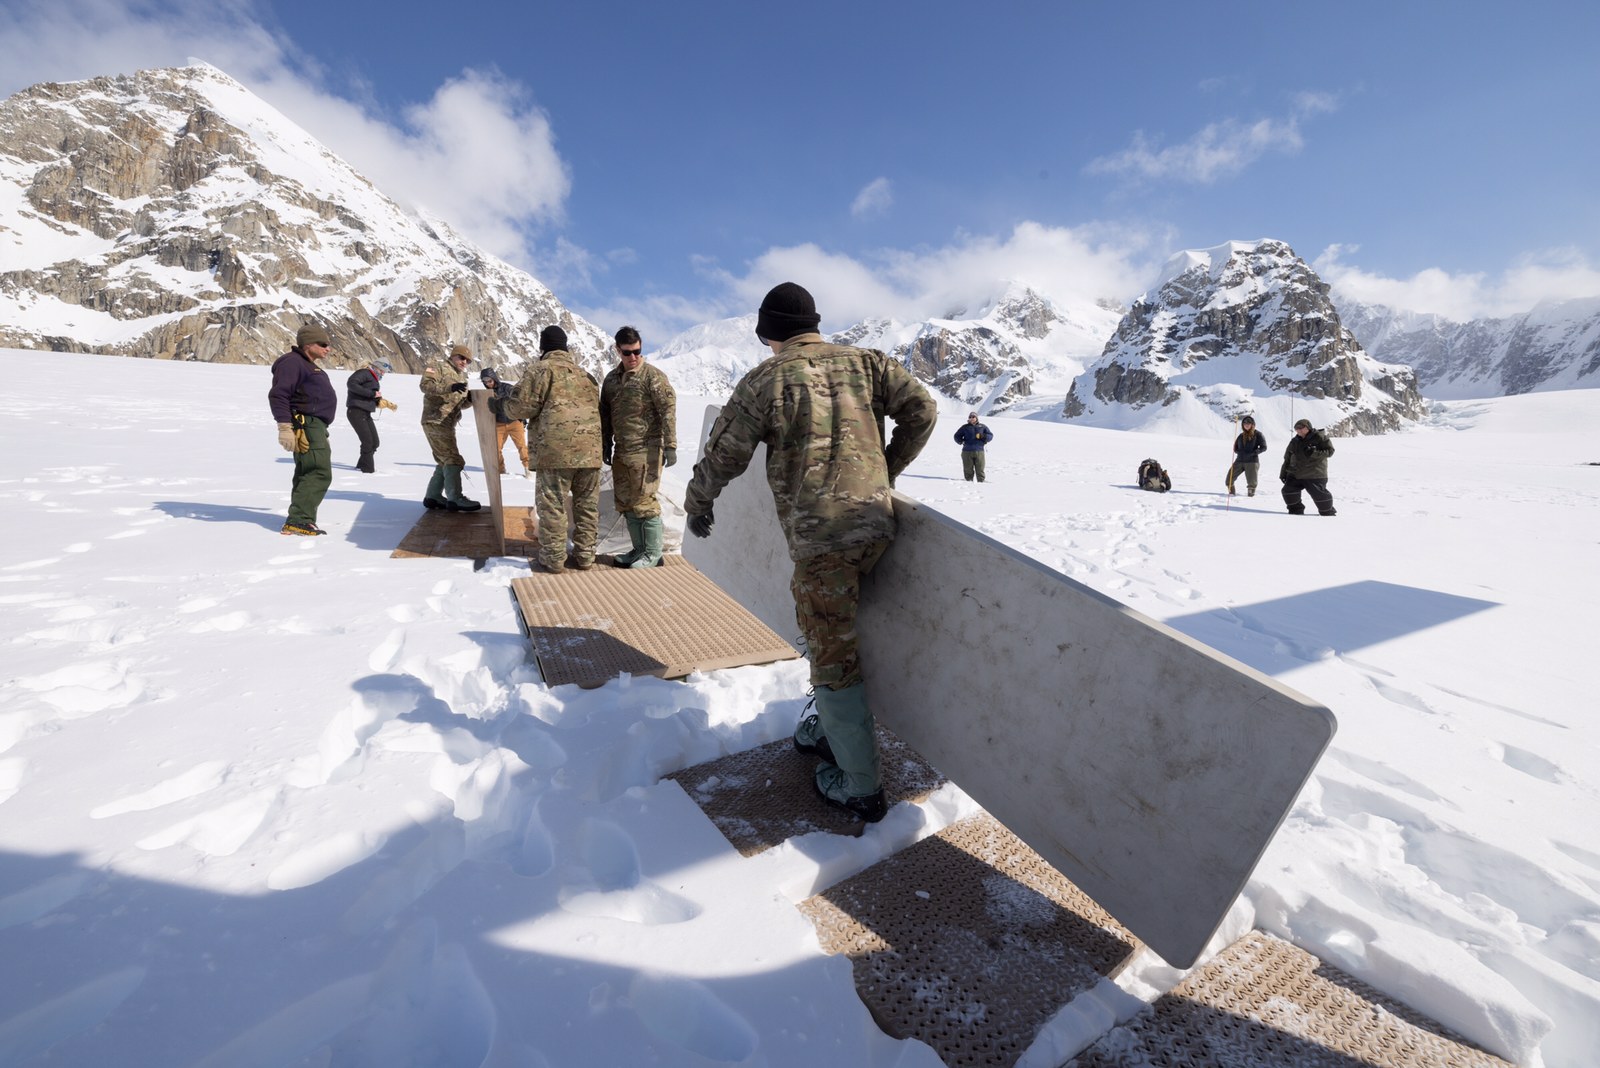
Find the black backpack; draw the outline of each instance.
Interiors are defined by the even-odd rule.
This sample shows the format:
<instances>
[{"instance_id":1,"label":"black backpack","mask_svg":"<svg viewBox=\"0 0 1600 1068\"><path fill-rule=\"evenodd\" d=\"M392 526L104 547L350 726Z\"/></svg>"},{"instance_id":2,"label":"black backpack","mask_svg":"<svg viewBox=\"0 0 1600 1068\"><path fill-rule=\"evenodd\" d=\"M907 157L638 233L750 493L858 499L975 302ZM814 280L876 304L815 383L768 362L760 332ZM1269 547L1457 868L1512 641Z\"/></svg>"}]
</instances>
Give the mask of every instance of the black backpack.
<instances>
[{"instance_id":1,"label":"black backpack","mask_svg":"<svg viewBox=\"0 0 1600 1068\"><path fill-rule=\"evenodd\" d=\"M1137 478L1137 485L1142 489L1158 492L1167 492L1171 487L1171 480L1158 461L1152 458L1146 458L1139 466Z\"/></svg>"}]
</instances>

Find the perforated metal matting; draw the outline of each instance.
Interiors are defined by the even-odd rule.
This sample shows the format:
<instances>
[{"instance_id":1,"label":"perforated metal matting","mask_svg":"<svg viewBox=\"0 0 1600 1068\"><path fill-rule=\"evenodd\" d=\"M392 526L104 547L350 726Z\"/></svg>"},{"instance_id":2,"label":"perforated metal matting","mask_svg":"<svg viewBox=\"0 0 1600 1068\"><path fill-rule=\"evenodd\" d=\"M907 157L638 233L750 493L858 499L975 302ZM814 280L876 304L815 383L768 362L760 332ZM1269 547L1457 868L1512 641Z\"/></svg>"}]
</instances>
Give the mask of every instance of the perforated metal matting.
<instances>
[{"instance_id":1,"label":"perforated metal matting","mask_svg":"<svg viewBox=\"0 0 1600 1068\"><path fill-rule=\"evenodd\" d=\"M642 569L621 569L600 565L588 571L569 570L559 574L538 573L511 581L512 593L545 682L551 686L569 683L595 687L623 673L675 678L697 671L794 659L800 654L680 556L663 557L666 566Z\"/></svg>"},{"instance_id":2,"label":"perforated metal matting","mask_svg":"<svg viewBox=\"0 0 1600 1068\"><path fill-rule=\"evenodd\" d=\"M679 783L741 854L750 857L797 835L818 831L859 836L864 826L860 820L822 801L815 792L812 776L819 760L796 751L787 739L719 758L666 776ZM895 735L880 727L877 732L885 793L891 805L902 800L921 801L945 781L942 775Z\"/></svg>"},{"instance_id":3,"label":"perforated metal matting","mask_svg":"<svg viewBox=\"0 0 1600 1068\"><path fill-rule=\"evenodd\" d=\"M799 905L815 925L823 949L851 957L857 991L885 1032L927 1042L949 1066L1011 1066L1025 1052L1040 1028L1059 1008L1124 965L1138 945L1132 935L997 821L985 814L960 821Z\"/></svg>"},{"instance_id":4,"label":"perforated metal matting","mask_svg":"<svg viewBox=\"0 0 1600 1068\"><path fill-rule=\"evenodd\" d=\"M472 513L449 512L436 509L425 511L391 554L391 558L411 558L434 557L484 559L499 555L531 557L537 552L537 520L531 507L504 507L502 511L504 550L495 534L493 513L488 508Z\"/></svg>"},{"instance_id":5,"label":"perforated metal matting","mask_svg":"<svg viewBox=\"0 0 1600 1068\"><path fill-rule=\"evenodd\" d=\"M1297 1068L1511 1068L1508 1062L1475 1048L1436 1023L1285 941L1255 930L1217 956L1132 1021L1111 1031L1070 1063L1077 1068L1128 1068L1158 1064L1167 1068L1241 1068L1245 1066L1293 1066Z\"/></svg>"}]
</instances>

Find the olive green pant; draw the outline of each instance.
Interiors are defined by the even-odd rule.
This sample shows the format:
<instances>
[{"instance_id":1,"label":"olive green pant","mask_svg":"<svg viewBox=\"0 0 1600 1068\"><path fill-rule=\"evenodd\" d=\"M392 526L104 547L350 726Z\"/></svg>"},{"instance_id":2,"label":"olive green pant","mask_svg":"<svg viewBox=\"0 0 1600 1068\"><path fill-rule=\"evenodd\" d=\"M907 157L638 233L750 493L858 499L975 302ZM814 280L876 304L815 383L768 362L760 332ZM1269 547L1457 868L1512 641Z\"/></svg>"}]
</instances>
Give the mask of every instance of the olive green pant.
<instances>
[{"instance_id":1,"label":"olive green pant","mask_svg":"<svg viewBox=\"0 0 1600 1068\"><path fill-rule=\"evenodd\" d=\"M316 416L303 416L305 436L310 447L306 452L294 454L294 473L287 519L289 523L305 526L315 526L318 509L332 483L332 462L327 423Z\"/></svg>"}]
</instances>

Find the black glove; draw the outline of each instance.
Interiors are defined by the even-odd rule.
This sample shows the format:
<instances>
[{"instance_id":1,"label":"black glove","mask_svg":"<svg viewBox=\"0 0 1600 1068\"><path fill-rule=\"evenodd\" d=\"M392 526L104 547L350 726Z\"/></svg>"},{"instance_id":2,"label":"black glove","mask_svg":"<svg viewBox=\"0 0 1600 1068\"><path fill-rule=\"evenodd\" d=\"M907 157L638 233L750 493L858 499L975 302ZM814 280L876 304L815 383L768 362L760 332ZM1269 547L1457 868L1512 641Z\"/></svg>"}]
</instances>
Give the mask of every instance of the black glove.
<instances>
[{"instance_id":1,"label":"black glove","mask_svg":"<svg viewBox=\"0 0 1600 1068\"><path fill-rule=\"evenodd\" d=\"M687 526L689 531L697 537L705 538L710 535L714 522L713 512L709 511L702 515L696 515L688 517Z\"/></svg>"},{"instance_id":2,"label":"black glove","mask_svg":"<svg viewBox=\"0 0 1600 1068\"><path fill-rule=\"evenodd\" d=\"M464 392L469 388L466 382L457 382L452 385L449 391L458 393Z\"/></svg>"},{"instance_id":3,"label":"black glove","mask_svg":"<svg viewBox=\"0 0 1600 1068\"><path fill-rule=\"evenodd\" d=\"M673 467L677 461L677 451L675 447L664 447L663 462L664 467Z\"/></svg>"},{"instance_id":4,"label":"black glove","mask_svg":"<svg viewBox=\"0 0 1600 1068\"><path fill-rule=\"evenodd\" d=\"M602 462L606 465L610 465L612 461L612 445L609 443L602 443Z\"/></svg>"}]
</instances>

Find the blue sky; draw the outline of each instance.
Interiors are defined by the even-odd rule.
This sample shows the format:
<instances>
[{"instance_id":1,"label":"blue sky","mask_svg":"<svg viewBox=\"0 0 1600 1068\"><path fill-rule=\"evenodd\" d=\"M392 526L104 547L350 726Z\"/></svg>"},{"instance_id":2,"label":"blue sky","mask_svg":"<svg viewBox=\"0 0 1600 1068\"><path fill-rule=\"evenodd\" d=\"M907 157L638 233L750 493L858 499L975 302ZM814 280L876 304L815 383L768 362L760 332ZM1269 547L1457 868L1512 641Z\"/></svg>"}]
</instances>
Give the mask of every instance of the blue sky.
<instances>
[{"instance_id":1,"label":"blue sky","mask_svg":"<svg viewBox=\"0 0 1600 1068\"><path fill-rule=\"evenodd\" d=\"M550 285L563 301L609 330L625 319L643 325L653 345L692 323L750 311L768 286L789 277L814 289L830 329L872 314L916 318L971 308L1019 277L1062 299L1129 299L1152 282L1170 252L1238 239L1282 238L1347 293L1458 318L1525 310L1541 299L1600 295L1600 5L1589 3L939 3L385 4L0 0L1 90L205 59L245 82L404 203L430 210Z\"/></svg>"}]
</instances>

